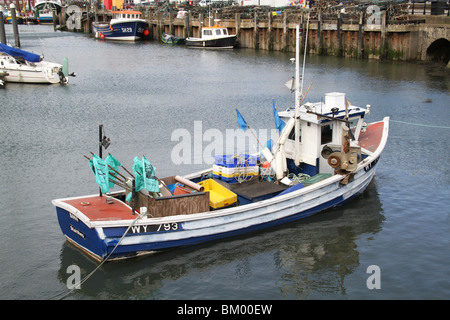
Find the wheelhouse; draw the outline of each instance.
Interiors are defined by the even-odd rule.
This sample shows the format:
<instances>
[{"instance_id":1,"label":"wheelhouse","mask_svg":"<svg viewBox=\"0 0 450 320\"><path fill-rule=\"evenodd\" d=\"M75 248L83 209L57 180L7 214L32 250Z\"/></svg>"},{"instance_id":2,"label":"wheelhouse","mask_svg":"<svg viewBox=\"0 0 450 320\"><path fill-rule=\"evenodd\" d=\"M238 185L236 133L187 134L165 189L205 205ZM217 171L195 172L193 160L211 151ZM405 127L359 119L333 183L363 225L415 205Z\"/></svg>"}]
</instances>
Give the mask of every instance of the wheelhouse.
<instances>
[{"instance_id":1,"label":"wheelhouse","mask_svg":"<svg viewBox=\"0 0 450 320\"><path fill-rule=\"evenodd\" d=\"M341 151L345 139L343 133L348 124L350 128L349 134L352 138L349 142L349 147L359 148L357 141L361 132L364 127L364 117L368 110L354 106L349 106L344 93L333 92L325 94L325 101L316 103L306 103L300 110L300 118L298 124L295 126L294 110L288 110L280 113L280 117L285 121L289 132L288 136L284 145L284 150L286 157L287 168L290 172L297 171L311 175L315 175L319 173L324 173L333 174L334 170L328 163L328 158L330 154L337 151ZM296 150L296 130L298 130L298 150ZM356 156L361 161L360 154Z\"/></svg>"},{"instance_id":2,"label":"wheelhouse","mask_svg":"<svg viewBox=\"0 0 450 320\"><path fill-rule=\"evenodd\" d=\"M115 19L141 19L142 15L143 14L139 11L112 11L113 17Z\"/></svg>"},{"instance_id":3,"label":"wheelhouse","mask_svg":"<svg viewBox=\"0 0 450 320\"><path fill-rule=\"evenodd\" d=\"M215 26L213 27L206 27L202 29L202 38L217 38L229 36L229 34L227 28L223 27Z\"/></svg>"}]
</instances>

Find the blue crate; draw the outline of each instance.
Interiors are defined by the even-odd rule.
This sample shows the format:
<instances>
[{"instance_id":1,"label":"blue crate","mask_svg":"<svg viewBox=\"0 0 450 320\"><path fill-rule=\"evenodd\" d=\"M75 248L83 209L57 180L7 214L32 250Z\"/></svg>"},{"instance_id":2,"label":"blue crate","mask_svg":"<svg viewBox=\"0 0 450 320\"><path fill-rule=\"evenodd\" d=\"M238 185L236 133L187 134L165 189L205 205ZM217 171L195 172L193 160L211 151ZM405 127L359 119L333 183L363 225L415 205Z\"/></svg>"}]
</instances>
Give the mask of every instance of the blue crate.
<instances>
[{"instance_id":1,"label":"blue crate","mask_svg":"<svg viewBox=\"0 0 450 320\"><path fill-rule=\"evenodd\" d=\"M238 160L239 159L232 154L228 155L223 155L215 156L215 164L221 166L227 167L228 168L232 168L245 165L254 166L256 165L259 158L260 157L250 155L248 154L240 154L241 159L245 159L245 163L239 163Z\"/></svg>"}]
</instances>

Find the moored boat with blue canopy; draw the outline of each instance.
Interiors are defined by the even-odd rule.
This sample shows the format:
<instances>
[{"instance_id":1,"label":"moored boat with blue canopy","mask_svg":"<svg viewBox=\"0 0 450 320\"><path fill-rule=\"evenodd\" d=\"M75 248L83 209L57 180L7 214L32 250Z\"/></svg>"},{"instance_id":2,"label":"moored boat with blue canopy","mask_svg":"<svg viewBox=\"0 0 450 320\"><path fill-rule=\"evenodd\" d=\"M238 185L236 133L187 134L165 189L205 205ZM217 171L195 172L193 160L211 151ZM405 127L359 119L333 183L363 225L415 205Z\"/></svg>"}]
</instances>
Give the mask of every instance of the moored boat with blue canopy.
<instances>
[{"instance_id":1,"label":"moored boat with blue canopy","mask_svg":"<svg viewBox=\"0 0 450 320\"><path fill-rule=\"evenodd\" d=\"M37 54L2 44L0 44L0 72L4 74L1 78L6 82L29 83L34 83L38 84L42 83L51 84L55 84L59 83L64 84L68 84L68 62L67 58L62 64L44 61L42 56ZM70 76L76 76L73 72Z\"/></svg>"}]
</instances>

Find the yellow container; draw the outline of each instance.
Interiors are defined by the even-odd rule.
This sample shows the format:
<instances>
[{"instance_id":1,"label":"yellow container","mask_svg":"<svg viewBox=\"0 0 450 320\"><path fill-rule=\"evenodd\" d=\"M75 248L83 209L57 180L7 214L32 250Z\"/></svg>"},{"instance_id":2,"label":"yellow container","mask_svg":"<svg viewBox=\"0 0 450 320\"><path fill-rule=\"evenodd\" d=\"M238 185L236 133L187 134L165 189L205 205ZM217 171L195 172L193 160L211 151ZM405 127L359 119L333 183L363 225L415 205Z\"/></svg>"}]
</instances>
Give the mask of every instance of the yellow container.
<instances>
[{"instance_id":1,"label":"yellow container","mask_svg":"<svg viewBox=\"0 0 450 320\"><path fill-rule=\"evenodd\" d=\"M231 205L237 202L237 195L231 191L221 185L212 179L208 179L197 183L203 187L205 191L209 191L210 197L210 207L216 209Z\"/></svg>"}]
</instances>

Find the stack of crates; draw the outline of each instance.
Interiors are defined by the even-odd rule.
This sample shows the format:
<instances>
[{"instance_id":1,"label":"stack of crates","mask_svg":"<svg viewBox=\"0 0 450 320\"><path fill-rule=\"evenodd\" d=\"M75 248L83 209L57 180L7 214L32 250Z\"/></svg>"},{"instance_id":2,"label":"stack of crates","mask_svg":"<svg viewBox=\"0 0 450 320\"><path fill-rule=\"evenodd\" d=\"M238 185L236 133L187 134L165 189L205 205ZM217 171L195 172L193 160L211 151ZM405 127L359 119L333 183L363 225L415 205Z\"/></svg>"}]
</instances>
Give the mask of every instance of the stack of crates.
<instances>
[{"instance_id":1,"label":"stack of crates","mask_svg":"<svg viewBox=\"0 0 450 320\"><path fill-rule=\"evenodd\" d=\"M259 173L258 157L246 154L240 154L238 155L221 155L215 157L215 163L213 166L213 178L221 180L230 183L235 183L239 181L246 180L258 175Z\"/></svg>"}]
</instances>

